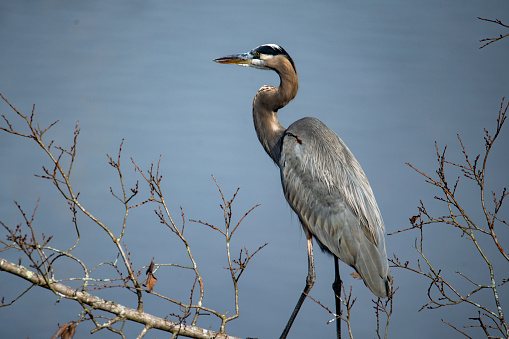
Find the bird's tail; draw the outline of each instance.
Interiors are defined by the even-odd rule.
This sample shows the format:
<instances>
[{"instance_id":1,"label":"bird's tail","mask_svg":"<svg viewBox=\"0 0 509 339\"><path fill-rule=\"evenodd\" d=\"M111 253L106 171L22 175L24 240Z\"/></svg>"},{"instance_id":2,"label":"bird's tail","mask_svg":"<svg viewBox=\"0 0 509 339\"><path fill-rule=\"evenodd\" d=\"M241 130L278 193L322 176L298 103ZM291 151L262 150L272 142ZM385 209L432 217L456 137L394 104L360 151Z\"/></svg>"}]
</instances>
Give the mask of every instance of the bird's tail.
<instances>
[{"instance_id":1,"label":"bird's tail","mask_svg":"<svg viewBox=\"0 0 509 339\"><path fill-rule=\"evenodd\" d=\"M351 248L352 243L348 241L343 241L340 245L340 259L354 268L359 273L365 284L375 296L382 298L388 297L392 291L392 276L389 269L385 246L384 236L380 234L377 244L374 244L367 236L362 236L354 241L356 249Z\"/></svg>"}]
</instances>

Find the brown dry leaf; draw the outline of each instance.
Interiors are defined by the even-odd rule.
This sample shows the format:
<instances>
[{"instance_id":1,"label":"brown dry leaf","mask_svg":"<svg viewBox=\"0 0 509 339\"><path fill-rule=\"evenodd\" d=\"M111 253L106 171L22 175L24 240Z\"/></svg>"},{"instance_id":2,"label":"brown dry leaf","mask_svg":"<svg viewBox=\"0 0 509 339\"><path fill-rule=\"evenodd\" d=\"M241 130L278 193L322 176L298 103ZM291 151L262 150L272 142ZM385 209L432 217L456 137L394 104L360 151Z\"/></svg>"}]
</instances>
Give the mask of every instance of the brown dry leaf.
<instances>
[{"instance_id":1,"label":"brown dry leaf","mask_svg":"<svg viewBox=\"0 0 509 339\"><path fill-rule=\"evenodd\" d=\"M72 339L74 336L76 332L76 324L73 322L71 322L67 328L66 330L61 337L63 339Z\"/></svg>"},{"instance_id":2,"label":"brown dry leaf","mask_svg":"<svg viewBox=\"0 0 509 339\"><path fill-rule=\"evenodd\" d=\"M353 278L358 280L362 280L361 276L356 272L350 274Z\"/></svg>"},{"instance_id":3,"label":"brown dry leaf","mask_svg":"<svg viewBox=\"0 0 509 339\"><path fill-rule=\"evenodd\" d=\"M60 327L56 333L50 338L52 339L56 339L60 337L60 338L65 339L72 339L74 336L76 332L76 323L74 322L69 322L71 323L66 323Z\"/></svg>"},{"instance_id":4,"label":"brown dry leaf","mask_svg":"<svg viewBox=\"0 0 509 339\"><path fill-rule=\"evenodd\" d=\"M411 224L413 225L415 223L419 216L417 215L413 216L410 218L410 220Z\"/></svg>"},{"instance_id":5,"label":"brown dry leaf","mask_svg":"<svg viewBox=\"0 0 509 339\"><path fill-rule=\"evenodd\" d=\"M153 288L155 285L157 281L157 278L151 273L149 273L148 276L145 286L146 286L149 292L152 292Z\"/></svg>"},{"instance_id":6,"label":"brown dry leaf","mask_svg":"<svg viewBox=\"0 0 509 339\"><path fill-rule=\"evenodd\" d=\"M153 258L150 265L149 266L146 271L146 273L147 275L153 273L154 266L155 266L154 262L154 258Z\"/></svg>"}]
</instances>

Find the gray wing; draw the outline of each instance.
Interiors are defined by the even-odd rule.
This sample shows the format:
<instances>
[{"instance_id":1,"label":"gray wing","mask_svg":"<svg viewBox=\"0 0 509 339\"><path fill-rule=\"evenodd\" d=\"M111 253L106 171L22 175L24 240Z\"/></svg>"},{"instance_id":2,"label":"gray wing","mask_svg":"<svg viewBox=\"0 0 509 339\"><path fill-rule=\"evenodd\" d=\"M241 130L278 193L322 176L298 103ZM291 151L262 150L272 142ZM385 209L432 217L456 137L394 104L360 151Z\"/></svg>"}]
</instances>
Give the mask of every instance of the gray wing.
<instances>
[{"instance_id":1,"label":"gray wing","mask_svg":"<svg viewBox=\"0 0 509 339\"><path fill-rule=\"evenodd\" d=\"M288 128L282 141L280 162L281 178L286 199L299 218L305 230L313 235L323 249L331 252L347 264L355 268L371 291L378 297L386 297L390 291L390 282L392 278L389 270L385 247L383 222L369 183L359 164L342 140L322 122L314 118L304 118L295 122Z\"/></svg>"}]
</instances>

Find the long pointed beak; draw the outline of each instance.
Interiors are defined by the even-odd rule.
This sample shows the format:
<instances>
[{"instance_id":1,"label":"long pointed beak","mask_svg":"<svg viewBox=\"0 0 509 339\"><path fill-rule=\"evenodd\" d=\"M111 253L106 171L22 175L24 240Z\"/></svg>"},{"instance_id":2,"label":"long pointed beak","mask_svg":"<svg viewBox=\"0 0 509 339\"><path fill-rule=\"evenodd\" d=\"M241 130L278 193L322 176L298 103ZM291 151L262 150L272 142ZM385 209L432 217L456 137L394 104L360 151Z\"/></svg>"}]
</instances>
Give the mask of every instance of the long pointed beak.
<instances>
[{"instance_id":1,"label":"long pointed beak","mask_svg":"<svg viewBox=\"0 0 509 339\"><path fill-rule=\"evenodd\" d=\"M248 66L252 64L253 56L249 53L243 53L241 54L236 54L223 57L214 59L213 61L216 62L224 64L235 64L244 66Z\"/></svg>"}]
</instances>

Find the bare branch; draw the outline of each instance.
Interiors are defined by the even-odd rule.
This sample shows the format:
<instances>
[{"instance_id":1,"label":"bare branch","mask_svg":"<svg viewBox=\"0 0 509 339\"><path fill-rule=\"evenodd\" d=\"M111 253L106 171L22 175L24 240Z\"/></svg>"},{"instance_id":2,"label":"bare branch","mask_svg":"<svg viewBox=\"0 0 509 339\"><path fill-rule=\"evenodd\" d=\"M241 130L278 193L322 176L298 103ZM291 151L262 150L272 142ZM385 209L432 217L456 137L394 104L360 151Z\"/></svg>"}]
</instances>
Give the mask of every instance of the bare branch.
<instances>
[{"instance_id":1,"label":"bare branch","mask_svg":"<svg viewBox=\"0 0 509 339\"><path fill-rule=\"evenodd\" d=\"M427 211L423 203L418 208L419 213L410 218L411 227L392 233L395 234L412 230L419 231L414 247L421 258L416 264L410 265L409 261L402 262L396 255L390 261L393 266L407 270L426 278L429 282L427 293L429 301L419 309L433 309L461 304L467 304L477 309L479 317L470 319L479 322L475 327L480 327L490 339L496 331L505 338L509 338L509 328L505 318L499 294L498 287L505 283L497 284L494 268L490 256L492 252L481 246L480 237L489 237L497 250L509 261L508 255L497 237L495 222L507 223L496 216L501 210L503 199L508 195L504 187L501 194L497 196L492 190L491 197L493 204L493 209L487 205L485 200L487 164L489 156L494 144L499 136L504 123L509 105L502 100L500 107L495 131L491 134L486 128L484 138L485 152L474 157L470 157L461 137L457 134L464 160L461 164L446 160L446 147L440 152L436 142L435 144L438 167L435 178L409 165L409 166L424 177L426 182L438 188L440 195L434 198L445 204L449 213L438 217L434 216ZM454 284L445 278L445 274L429 260L424 251L424 230L430 224L441 224L454 227L462 232L460 236L466 236L470 240L471 248L482 260L489 273L489 284L479 284L461 272L455 272L468 282L468 286ZM457 193L457 189L460 183L459 176L455 181L454 187L450 187L448 180L450 168L459 170L462 175L475 185L479 192L479 201L485 217L485 222L481 223L474 221L463 207L463 203ZM481 291L490 291L495 307L488 303L477 302L477 298L473 297ZM470 339L469 335L443 320L444 323ZM487 325L483 320L483 316L488 318L495 325Z\"/></svg>"},{"instance_id":2,"label":"bare branch","mask_svg":"<svg viewBox=\"0 0 509 339\"><path fill-rule=\"evenodd\" d=\"M508 33L504 35L500 34L498 37L494 38L485 38L478 41L483 42L488 42L483 45L478 49L481 49L489 45L490 44L500 40L508 36L509 36L509 33ZM509 28L509 25L503 24L499 19L495 19L495 20L478 17L479 20L495 23L505 28Z\"/></svg>"},{"instance_id":3,"label":"bare branch","mask_svg":"<svg viewBox=\"0 0 509 339\"><path fill-rule=\"evenodd\" d=\"M472 339L472 338L465 333L454 326L446 321L442 319L441 320L441 321L455 330L463 335L467 338Z\"/></svg>"},{"instance_id":4,"label":"bare branch","mask_svg":"<svg viewBox=\"0 0 509 339\"><path fill-rule=\"evenodd\" d=\"M225 218L226 232L219 229L226 238L229 267L234 285L235 303L235 314L220 313L203 305L204 295L204 284L191 250L190 244L184 236L186 218L181 207L182 226L177 226L170 213L164 197L161 185L163 177L160 173L161 156L156 166L153 161L148 171L144 171L131 159L135 169L149 186L149 198L139 202L133 202L139 191L138 180L130 189L125 185L121 165L123 139L116 157L107 155L109 164L116 170L119 179L121 193L117 195L114 189L110 186L111 195L124 206L124 216L121 231L117 236L108 225L104 224L80 203L79 196L71 185L70 177L77 152L78 137L80 130L76 124L72 143L70 147L53 146L53 140L46 144L42 137L55 123L43 129L34 121L35 105L30 115L23 115L3 97L0 92L0 96L26 125L28 132L20 132L6 116L1 116L6 125L0 129L11 134L33 139L49 158L51 166L43 166L43 173L36 176L51 181L65 199L72 214L72 220L76 233L76 242L66 251L48 246L52 236L38 235L35 231L34 224L38 201L31 215L26 213L22 207L16 203L16 207L21 214L23 222L13 228L6 225L0 221L0 225L7 233L6 241L0 240L3 247L0 252L14 249L23 253L30 263L30 268L21 267L21 261L16 265L0 258L0 269L32 282L31 286L8 303L3 297L1 307L11 305L24 295L34 286L50 289L60 298L66 298L77 301L83 309L79 322L89 320L95 325L94 332L105 329L124 338L124 326L127 321L139 322L146 325L138 337L144 337L149 330L154 328L172 332L175 336L189 336L197 338L209 338L213 337L234 338L225 334L225 324L239 316L238 293L237 282L250 260L265 245L261 246L251 255L245 247L241 252L238 260L230 260L229 243L233 233L244 219L256 206L252 208L245 214L231 231L232 204L239 190L236 191L231 200L226 201L216 180L216 183L222 198ZM126 243L122 240L127 230L127 220L130 210L153 202L157 205L154 211L160 222L171 230L181 241L187 252L190 264L156 264L153 258L150 264L140 269L135 269ZM80 237L77 216L81 213L92 220L112 242L118 254L113 262L103 262L90 269L86 266L85 262L70 252L77 248ZM195 274L191 284L188 304L176 299L158 294L154 290L156 279L154 275L158 269L171 266L180 269L193 270ZM162 319L143 312L143 292L156 296L177 306L181 314L170 313L170 316L178 318L178 322L172 322L167 319ZM135 293L137 297L137 309L127 308L116 302L106 301L90 294L91 291L108 289L106 288L122 288ZM80 277L67 277L57 280L53 270L53 265L57 259L67 259L79 265L83 272ZM216 316L222 321L218 332L202 329L196 326L198 317L203 314ZM113 268L114 277L96 277L94 273L100 267ZM65 281L79 281L83 284L77 290L63 284ZM59 336L69 328L68 334L75 330L70 324L78 323L72 321L58 330ZM113 316L94 315L97 310L105 311ZM147 278L140 284L142 269L146 269ZM187 324L194 311L194 317Z\"/></svg>"},{"instance_id":5,"label":"bare branch","mask_svg":"<svg viewBox=\"0 0 509 339\"><path fill-rule=\"evenodd\" d=\"M73 300L78 300L82 303L90 306L95 309L100 310L117 315L117 316L143 324L148 325L152 328L158 329L190 337L208 339L219 333L191 326L183 326L169 320L156 317L138 310L129 308L117 303L110 302L87 293L79 291L65 285L54 282L47 283L45 279L40 275L21 266L12 263L0 258L0 270L13 274L41 287L52 290L64 297ZM231 339L235 339L235 337L227 336Z\"/></svg>"}]
</instances>

